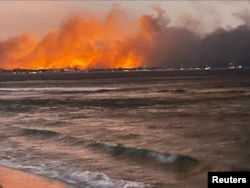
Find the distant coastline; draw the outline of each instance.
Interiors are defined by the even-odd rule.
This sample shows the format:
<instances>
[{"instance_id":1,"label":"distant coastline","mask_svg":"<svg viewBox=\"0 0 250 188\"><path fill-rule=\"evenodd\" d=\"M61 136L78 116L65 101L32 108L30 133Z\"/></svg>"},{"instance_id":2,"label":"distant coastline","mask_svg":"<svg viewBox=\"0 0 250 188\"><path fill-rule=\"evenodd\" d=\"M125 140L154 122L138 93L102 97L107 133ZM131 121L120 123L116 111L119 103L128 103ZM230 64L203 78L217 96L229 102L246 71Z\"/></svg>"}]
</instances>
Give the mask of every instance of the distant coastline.
<instances>
[{"instance_id":1,"label":"distant coastline","mask_svg":"<svg viewBox=\"0 0 250 188\"><path fill-rule=\"evenodd\" d=\"M20 70L17 73L16 70L0 71L0 82L7 81L16 81L39 80L77 80L100 79L105 79L110 78L114 79L125 78L144 78L151 77L149 78L170 77L188 77L211 76L250 76L250 68L231 69L221 68L216 69L212 69L208 70L202 69L187 69L181 70L177 69L171 70L173 69L148 69L144 70L138 69L140 70L134 69L129 70L127 69L101 69L85 71L85 70L66 71L46 70L37 73L32 70Z\"/></svg>"}]
</instances>

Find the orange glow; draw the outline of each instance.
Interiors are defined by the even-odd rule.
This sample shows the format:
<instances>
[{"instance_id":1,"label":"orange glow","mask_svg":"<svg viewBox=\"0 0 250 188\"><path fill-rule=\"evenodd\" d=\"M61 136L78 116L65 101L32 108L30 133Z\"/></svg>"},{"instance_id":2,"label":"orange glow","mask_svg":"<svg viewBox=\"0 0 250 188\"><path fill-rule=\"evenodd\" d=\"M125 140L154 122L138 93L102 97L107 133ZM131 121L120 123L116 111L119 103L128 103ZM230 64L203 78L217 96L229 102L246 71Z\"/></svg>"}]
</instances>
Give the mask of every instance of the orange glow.
<instances>
[{"instance_id":1,"label":"orange glow","mask_svg":"<svg viewBox=\"0 0 250 188\"><path fill-rule=\"evenodd\" d=\"M78 68L82 69L97 68L129 68L141 66L144 64L146 50L149 42L148 37L142 29L141 26L141 21L145 22L148 21L144 19L131 20L125 11L115 6L106 16L103 21L81 15L76 15L63 22L60 27L49 32L40 40L31 35L23 35L8 39L5 41L0 41L0 49L2 48L2 55L0 52L0 68L9 69L19 68L32 69L38 69L45 68L49 69L54 68Z\"/></svg>"}]
</instances>

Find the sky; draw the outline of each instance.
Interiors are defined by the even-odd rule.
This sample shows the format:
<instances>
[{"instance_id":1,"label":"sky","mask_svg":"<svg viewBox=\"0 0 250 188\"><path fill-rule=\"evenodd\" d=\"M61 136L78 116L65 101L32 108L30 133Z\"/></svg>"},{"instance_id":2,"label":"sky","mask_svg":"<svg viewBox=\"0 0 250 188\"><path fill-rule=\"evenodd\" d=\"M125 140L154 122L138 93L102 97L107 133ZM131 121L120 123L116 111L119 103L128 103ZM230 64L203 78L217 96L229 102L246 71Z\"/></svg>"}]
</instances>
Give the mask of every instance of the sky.
<instances>
[{"instance_id":1,"label":"sky","mask_svg":"<svg viewBox=\"0 0 250 188\"><path fill-rule=\"evenodd\" d=\"M23 68L35 69L52 68L79 68L83 69L98 68L127 68L144 66L168 68L189 67L204 67L208 65L212 67L226 67L230 63L250 67L250 1L243 0L239 1L199 0L179 0L145 1L141 0L133 1L80 1L64 0L44 1L40 0L34 1L2 1L0 3L0 68L8 69Z\"/></svg>"},{"instance_id":2,"label":"sky","mask_svg":"<svg viewBox=\"0 0 250 188\"><path fill-rule=\"evenodd\" d=\"M209 1L199 0L201 1L179 0L151 1L149 0L145 1L141 0L133 1L108 1L102 0L88 1L82 0L48 1L40 0L34 1L30 0L26 1L8 1L0 0L0 23L1 27L0 34L0 39L4 39L8 37L17 35L21 33L32 32L41 35L51 29L58 26L64 20L73 14L81 12L88 14L94 14L100 17L109 11L113 4L118 4L123 8L129 12L131 16L138 17L140 14L152 12L152 7L157 4L166 10L166 12L171 19L171 24L178 24L182 22L185 15L187 15L197 20L203 24L199 29L203 32L209 32L219 27L235 27L242 23L242 20L234 14L245 12L250 12L250 5L249 1L219 1L215 0Z\"/></svg>"}]
</instances>

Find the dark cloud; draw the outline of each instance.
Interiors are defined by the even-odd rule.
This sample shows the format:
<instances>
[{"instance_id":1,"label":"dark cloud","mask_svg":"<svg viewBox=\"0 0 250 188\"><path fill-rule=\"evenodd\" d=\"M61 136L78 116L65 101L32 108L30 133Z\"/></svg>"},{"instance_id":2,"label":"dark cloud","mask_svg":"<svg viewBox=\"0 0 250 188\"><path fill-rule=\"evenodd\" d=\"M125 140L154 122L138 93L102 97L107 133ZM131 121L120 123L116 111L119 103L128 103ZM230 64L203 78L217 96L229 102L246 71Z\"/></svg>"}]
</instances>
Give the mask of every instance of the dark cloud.
<instances>
[{"instance_id":1,"label":"dark cloud","mask_svg":"<svg viewBox=\"0 0 250 188\"><path fill-rule=\"evenodd\" d=\"M181 66L188 67L205 67L206 64L212 67L227 67L230 62L236 65L240 65L250 67L250 55L249 51L250 47L250 29L249 25L250 17L248 12L236 14L237 16L243 20L244 24L235 28L228 30L220 28L211 33L202 36L191 28L184 25L180 27L176 27L167 25L163 28L161 26L157 31L157 26L153 25L159 22L157 19L169 19L164 17L160 17L154 18L152 15L150 18L153 23L149 24L155 32L153 36L154 46L147 55L147 64L150 66L174 68L177 68ZM188 22L192 23L192 20L189 16ZM196 18L193 22L198 25Z\"/></svg>"},{"instance_id":2,"label":"dark cloud","mask_svg":"<svg viewBox=\"0 0 250 188\"><path fill-rule=\"evenodd\" d=\"M198 60L197 64L204 62L212 66L217 67L223 67L227 66L229 62L231 62L236 65L250 66L250 55L249 51L250 47L250 30L247 25L243 25L228 31L223 29L215 31L207 36L202 40L198 50L199 62Z\"/></svg>"}]
</instances>

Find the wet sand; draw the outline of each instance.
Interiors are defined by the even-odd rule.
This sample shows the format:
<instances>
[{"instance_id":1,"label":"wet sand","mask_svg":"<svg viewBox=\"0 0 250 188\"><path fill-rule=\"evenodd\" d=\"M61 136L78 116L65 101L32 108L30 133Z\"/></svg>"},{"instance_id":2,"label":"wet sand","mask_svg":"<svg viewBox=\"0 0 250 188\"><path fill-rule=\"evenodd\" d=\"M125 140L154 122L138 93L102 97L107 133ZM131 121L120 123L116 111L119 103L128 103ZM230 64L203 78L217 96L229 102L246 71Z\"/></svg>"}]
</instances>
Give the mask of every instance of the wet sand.
<instances>
[{"instance_id":1,"label":"wet sand","mask_svg":"<svg viewBox=\"0 0 250 188\"><path fill-rule=\"evenodd\" d=\"M46 188L76 188L75 186L64 183L60 181L39 176L29 173L0 166L0 188Z\"/></svg>"}]
</instances>

